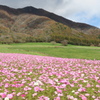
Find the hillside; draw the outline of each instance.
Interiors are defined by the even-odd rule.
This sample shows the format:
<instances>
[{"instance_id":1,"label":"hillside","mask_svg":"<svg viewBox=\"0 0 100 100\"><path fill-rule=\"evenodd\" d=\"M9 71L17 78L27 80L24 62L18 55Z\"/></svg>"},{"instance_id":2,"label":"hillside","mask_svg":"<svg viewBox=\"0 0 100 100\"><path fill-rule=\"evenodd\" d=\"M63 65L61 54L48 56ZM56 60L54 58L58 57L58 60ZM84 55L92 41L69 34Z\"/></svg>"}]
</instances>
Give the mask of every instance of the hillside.
<instances>
[{"instance_id":1,"label":"hillside","mask_svg":"<svg viewBox=\"0 0 100 100\"><path fill-rule=\"evenodd\" d=\"M33 14L41 16L44 16L56 21L57 22L59 22L68 26L72 28L84 29L97 28L95 27L84 23L80 23L74 22L70 20L64 18L53 13L51 13L42 9L39 9L32 7L31 6L19 9L15 9L7 7L8 6L2 6L1 4L0 9L7 11L10 15L11 14L19 15L24 13Z\"/></svg>"},{"instance_id":2,"label":"hillside","mask_svg":"<svg viewBox=\"0 0 100 100\"><path fill-rule=\"evenodd\" d=\"M14 43L23 42L44 42L44 41L48 42L53 41L60 42L65 39L67 39L71 44L86 45L92 45L90 44L98 45L100 41L100 29L97 28L93 26L87 24L81 23L77 23L69 20L57 15L46 11L42 9L37 9L33 7L28 7L17 9L12 8L5 6L0 5L0 42L3 43L11 43L16 42Z\"/></svg>"}]
</instances>

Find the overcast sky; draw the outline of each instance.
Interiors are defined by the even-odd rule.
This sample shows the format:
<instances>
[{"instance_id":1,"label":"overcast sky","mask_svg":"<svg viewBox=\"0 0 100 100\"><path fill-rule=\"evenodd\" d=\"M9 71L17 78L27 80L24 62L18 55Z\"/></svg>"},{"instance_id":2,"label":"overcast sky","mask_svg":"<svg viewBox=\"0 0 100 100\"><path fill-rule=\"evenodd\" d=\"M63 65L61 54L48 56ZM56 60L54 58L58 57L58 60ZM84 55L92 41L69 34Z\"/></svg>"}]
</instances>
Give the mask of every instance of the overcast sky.
<instances>
[{"instance_id":1,"label":"overcast sky","mask_svg":"<svg viewBox=\"0 0 100 100\"><path fill-rule=\"evenodd\" d=\"M15 8L21 8L27 6L32 6L38 8L42 8L46 10L57 14L71 20L78 22L86 23L94 26L100 27L100 0L0 0L0 5L5 5Z\"/></svg>"}]
</instances>

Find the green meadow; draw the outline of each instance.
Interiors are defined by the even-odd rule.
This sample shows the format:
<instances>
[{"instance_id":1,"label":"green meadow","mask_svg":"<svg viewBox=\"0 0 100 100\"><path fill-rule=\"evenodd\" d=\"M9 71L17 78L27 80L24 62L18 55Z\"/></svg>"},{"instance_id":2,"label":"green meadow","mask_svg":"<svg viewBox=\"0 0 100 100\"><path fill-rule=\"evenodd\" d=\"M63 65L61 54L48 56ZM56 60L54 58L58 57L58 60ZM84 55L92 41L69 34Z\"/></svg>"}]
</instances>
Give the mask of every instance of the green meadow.
<instances>
[{"instance_id":1,"label":"green meadow","mask_svg":"<svg viewBox=\"0 0 100 100\"><path fill-rule=\"evenodd\" d=\"M30 54L34 55L47 56L59 57L66 58L77 58L84 59L88 59L95 60L93 59L100 60L100 47L84 46L78 46L74 45L62 46L62 44L58 43L54 44L50 43L19 43L15 44L0 44L0 52L3 53L17 53Z\"/></svg>"}]
</instances>

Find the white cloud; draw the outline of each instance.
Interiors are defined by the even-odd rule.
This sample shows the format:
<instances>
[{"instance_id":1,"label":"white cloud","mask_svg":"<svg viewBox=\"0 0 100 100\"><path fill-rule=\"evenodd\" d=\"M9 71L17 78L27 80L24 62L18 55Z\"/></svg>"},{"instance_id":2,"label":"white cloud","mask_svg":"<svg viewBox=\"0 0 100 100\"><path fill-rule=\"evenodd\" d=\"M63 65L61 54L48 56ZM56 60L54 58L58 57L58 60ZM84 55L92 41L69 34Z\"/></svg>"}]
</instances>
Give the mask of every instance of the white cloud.
<instances>
[{"instance_id":1,"label":"white cloud","mask_svg":"<svg viewBox=\"0 0 100 100\"><path fill-rule=\"evenodd\" d=\"M99 23L100 17L100 10L99 12L100 8L100 0L65 0L64 2L66 3L62 3L60 7L59 5L59 9L56 9L55 12L56 13L60 15L62 15L67 18L71 19L71 20L80 22L89 23L89 24L97 26L100 25L100 21ZM97 21L95 22L94 18L97 18L98 20L99 21L95 20ZM92 21L93 19L94 21Z\"/></svg>"}]
</instances>

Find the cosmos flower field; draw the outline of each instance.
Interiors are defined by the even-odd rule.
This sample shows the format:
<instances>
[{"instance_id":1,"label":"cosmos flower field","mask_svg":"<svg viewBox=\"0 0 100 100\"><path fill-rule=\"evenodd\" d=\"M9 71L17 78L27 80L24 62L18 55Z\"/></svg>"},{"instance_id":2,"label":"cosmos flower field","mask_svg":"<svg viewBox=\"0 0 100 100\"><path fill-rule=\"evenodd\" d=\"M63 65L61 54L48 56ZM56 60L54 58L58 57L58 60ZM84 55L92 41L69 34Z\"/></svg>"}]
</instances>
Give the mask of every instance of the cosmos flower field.
<instances>
[{"instance_id":1,"label":"cosmos flower field","mask_svg":"<svg viewBox=\"0 0 100 100\"><path fill-rule=\"evenodd\" d=\"M96 60L76 59L60 58L54 57L39 56L33 55L21 54L1 53L0 54L0 100L100 100L100 60Z\"/></svg>"}]
</instances>

